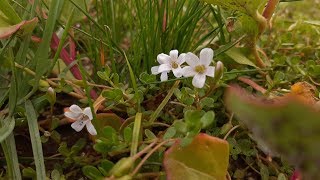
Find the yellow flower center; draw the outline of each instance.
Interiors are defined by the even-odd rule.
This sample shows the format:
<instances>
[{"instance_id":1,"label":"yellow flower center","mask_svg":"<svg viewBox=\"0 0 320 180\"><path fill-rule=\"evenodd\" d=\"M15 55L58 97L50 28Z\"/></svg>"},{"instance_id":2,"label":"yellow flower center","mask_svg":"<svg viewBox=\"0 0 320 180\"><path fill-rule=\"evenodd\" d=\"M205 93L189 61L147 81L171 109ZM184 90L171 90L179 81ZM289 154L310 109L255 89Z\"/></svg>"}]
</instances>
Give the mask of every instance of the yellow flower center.
<instances>
[{"instance_id":1,"label":"yellow flower center","mask_svg":"<svg viewBox=\"0 0 320 180\"><path fill-rule=\"evenodd\" d=\"M202 74L205 73L206 67L203 65L199 65L195 67L194 70L198 73Z\"/></svg>"},{"instance_id":2,"label":"yellow flower center","mask_svg":"<svg viewBox=\"0 0 320 180\"><path fill-rule=\"evenodd\" d=\"M175 62L174 61L171 63L171 67L174 69L178 68L180 66Z\"/></svg>"}]
</instances>

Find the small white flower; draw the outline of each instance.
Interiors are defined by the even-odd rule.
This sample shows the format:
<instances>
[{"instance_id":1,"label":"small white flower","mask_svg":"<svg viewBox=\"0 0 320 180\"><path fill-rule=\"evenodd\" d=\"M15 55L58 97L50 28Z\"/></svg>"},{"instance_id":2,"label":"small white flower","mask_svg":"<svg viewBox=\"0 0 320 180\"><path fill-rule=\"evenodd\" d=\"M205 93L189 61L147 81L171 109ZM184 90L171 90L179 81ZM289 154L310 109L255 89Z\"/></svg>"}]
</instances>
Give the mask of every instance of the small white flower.
<instances>
[{"instance_id":1,"label":"small white flower","mask_svg":"<svg viewBox=\"0 0 320 180\"><path fill-rule=\"evenodd\" d=\"M97 135L97 132L93 125L91 121L93 118L93 116L90 107L86 107L83 111L79 106L75 105L71 105L69 109L70 111L64 113L65 116L72 119L76 120L75 122L71 124L71 126L74 130L78 132L81 131L85 125L88 131L91 135Z\"/></svg>"},{"instance_id":2,"label":"small white flower","mask_svg":"<svg viewBox=\"0 0 320 180\"><path fill-rule=\"evenodd\" d=\"M200 59L195 55L194 54L189 52L186 56L185 59L187 63L189 66L184 67L183 70L183 76L188 77L193 77L192 83L194 87L201 88L204 86L206 80L206 76L214 77L215 68L213 66L209 66L211 63L213 56L213 50L209 48L206 48L201 50L200 55Z\"/></svg>"},{"instance_id":3,"label":"small white flower","mask_svg":"<svg viewBox=\"0 0 320 180\"><path fill-rule=\"evenodd\" d=\"M182 65L185 61L185 55L187 54L180 54L180 56L178 56L178 50L171 50L169 54L170 55L164 54L162 53L157 56L157 61L159 62L160 66L155 66L151 68L151 70L152 74L156 75L160 73L161 73L161 78L160 76L161 81L165 81L168 80L168 74L171 70L173 72L174 76L179 78L180 77L182 76L182 72L181 63Z\"/></svg>"}]
</instances>

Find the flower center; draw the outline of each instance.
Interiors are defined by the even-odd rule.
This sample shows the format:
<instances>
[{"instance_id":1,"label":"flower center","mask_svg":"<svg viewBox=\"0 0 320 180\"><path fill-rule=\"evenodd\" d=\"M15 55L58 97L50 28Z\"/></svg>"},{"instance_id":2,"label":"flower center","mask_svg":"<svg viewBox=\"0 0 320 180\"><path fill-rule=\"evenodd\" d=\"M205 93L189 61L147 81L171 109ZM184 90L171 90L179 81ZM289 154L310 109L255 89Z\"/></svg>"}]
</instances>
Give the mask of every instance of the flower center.
<instances>
[{"instance_id":1,"label":"flower center","mask_svg":"<svg viewBox=\"0 0 320 180\"><path fill-rule=\"evenodd\" d=\"M194 70L198 73L203 74L205 72L206 68L204 65L199 65L195 67Z\"/></svg>"},{"instance_id":2,"label":"flower center","mask_svg":"<svg viewBox=\"0 0 320 180\"><path fill-rule=\"evenodd\" d=\"M180 66L175 62L174 61L171 63L171 67L174 69L176 69Z\"/></svg>"},{"instance_id":3,"label":"flower center","mask_svg":"<svg viewBox=\"0 0 320 180\"><path fill-rule=\"evenodd\" d=\"M83 114L81 115L80 115L79 119L82 121L88 120L89 118L87 115Z\"/></svg>"}]
</instances>

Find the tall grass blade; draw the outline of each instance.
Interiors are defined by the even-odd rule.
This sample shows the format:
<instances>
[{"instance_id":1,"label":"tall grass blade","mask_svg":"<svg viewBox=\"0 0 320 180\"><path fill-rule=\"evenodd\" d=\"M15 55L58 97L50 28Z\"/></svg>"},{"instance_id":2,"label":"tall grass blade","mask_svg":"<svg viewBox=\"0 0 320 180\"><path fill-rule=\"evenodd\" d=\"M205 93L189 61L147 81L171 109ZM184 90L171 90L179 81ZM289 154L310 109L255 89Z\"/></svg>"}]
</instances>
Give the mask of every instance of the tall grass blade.
<instances>
[{"instance_id":1,"label":"tall grass blade","mask_svg":"<svg viewBox=\"0 0 320 180\"><path fill-rule=\"evenodd\" d=\"M50 9L48 17L45 28L43 34L42 40L37 51L33 60L32 65L36 67L35 85L34 85L32 90L28 95L24 97L24 100L28 99L37 90L39 85L39 81L43 75L47 72L50 67L50 66L47 65L50 64L49 56L49 52L51 39L57 19L59 16L63 6L63 0L53 0L55 1L51 1Z\"/></svg>"},{"instance_id":2,"label":"tall grass blade","mask_svg":"<svg viewBox=\"0 0 320 180\"><path fill-rule=\"evenodd\" d=\"M14 118L10 117L8 117L4 119L1 116L0 118L1 123L0 121L1 126L0 131L0 142L3 142L12 132L15 126L15 122Z\"/></svg>"},{"instance_id":3,"label":"tall grass blade","mask_svg":"<svg viewBox=\"0 0 320 180\"><path fill-rule=\"evenodd\" d=\"M45 167L43 153L42 146L40 138L39 130L37 120L37 116L34 108L30 100L29 100L25 102L25 104L26 114L28 123L30 136L31 140L33 153L35 162L36 169L37 179L42 180L46 179Z\"/></svg>"},{"instance_id":4,"label":"tall grass blade","mask_svg":"<svg viewBox=\"0 0 320 180\"><path fill-rule=\"evenodd\" d=\"M139 141L141 126L142 117L142 113L137 113L135 117L133 132L132 138L131 151L130 156L132 157L137 153Z\"/></svg>"},{"instance_id":5,"label":"tall grass blade","mask_svg":"<svg viewBox=\"0 0 320 180\"><path fill-rule=\"evenodd\" d=\"M17 154L14 136L12 132L1 144L3 150L7 165L7 175L8 175L7 179L14 180L20 180L22 179L21 174L19 167L18 157ZM13 121L15 120L12 117Z\"/></svg>"}]
</instances>

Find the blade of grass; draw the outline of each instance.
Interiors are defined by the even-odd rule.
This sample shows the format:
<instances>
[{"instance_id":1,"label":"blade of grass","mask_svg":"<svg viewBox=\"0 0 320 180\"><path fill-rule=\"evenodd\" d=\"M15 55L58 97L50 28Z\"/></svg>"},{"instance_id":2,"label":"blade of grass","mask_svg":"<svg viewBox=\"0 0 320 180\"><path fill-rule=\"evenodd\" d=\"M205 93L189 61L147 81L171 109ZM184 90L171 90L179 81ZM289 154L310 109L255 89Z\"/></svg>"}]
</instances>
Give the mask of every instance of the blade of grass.
<instances>
[{"instance_id":1,"label":"blade of grass","mask_svg":"<svg viewBox=\"0 0 320 180\"><path fill-rule=\"evenodd\" d=\"M134 125L133 130L132 141L130 155L132 157L136 154L137 154L138 147L140 135L141 125L142 117L142 113L137 113L135 117Z\"/></svg>"},{"instance_id":2,"label":"blade of grass","mask_svg":"<svg viewBox=\"0 0 320 180\"><path fill-rule=\"evenodd\" d=\"M16 54L15 58L15 62L16 62L23 65L23 66L27 66L27 63L29 62L26 61L28 52L30 52L29 49L32 33L30 33L23 37L22 38L20 46L18 51ZM27 75L22 72L17 71L16 77L18 93L17 94L18 99L22 99L25 95L27 95L30 90L30 85L28 84L29 80L33 77ZM28 12L25 13L23 17L27 18L25 19L33 19L35 16L36 7L38 7L38 0L34 0L32 5L28 5L27 9L30 11L30 15ZM29 14L29 18L28 17Z\"/></svg>"},{"instance_id":3,"label":"blade of grass","mask_svg":"<svg viewBox=\"0 0 320 180\"><path fill-rule=\"evenodd\" d=\"M39 130L38 126L37 117L35 110L30 100L27 100L25 103L26 116L27 118L29 130L31 141L34 158L34 160L36 168L37 179L46 179L45 167L43 155L42 144L40 138Z\"/></svg>"},{"instance_id":4,"label":"blade of grass","mask_svg":"<svg viewBox=\"0 0 320 180\"><path fill-rule=\"evenodd\" d=\"M68 20L61 38L59 42L59 44L54 57L52 61L52 63L47 74L47 75L51 72L55 65L60 55L60 54L65 42L68 35L69 30L72 25L74 14L74 7L71 11L70 16L69 15Z\"/></svg>"},{"instance_id":5,"label":"blade of grass","mask_svg":"<svg viewBox=\"0 0 320 180\"><path fill-rule=\"evenodd\" d=\"M227 51L233 47L241 41L246 35L243 35L243 36L239 38L239 39L234 42L232 42L228 43L215 51L215 56L218 56L223 53Z\"/></svg>"},{"instance_id":6,"label":"blade of grass","mask_svg":"<svg viewBox=\"0 0 320 180\"><path fill-rule=\"evenodd\" d=\"M10 133L10 134L1 144L3 150L7 165L7 169L8 179L19 180L21 180L22 179L21 174L19 167L18 157L17 154L14 136L13 133ZM14 121L15 121L13 117L9 117ZM1 120L0 123L2 123Z\"/></svg>"},{"instance_id":7,"label":"blade of grass","mask_svg":"<svg viewBox=\"0 0 320 180\"><path fill-rule=\"evenodd\" d=\"M83 66L81 62L78 63L78 64L82 78L82 81L84 85L84 87L86 94L89 106L93 116L93 120L95 121L96 119L96 115L93 104L90 94L91 91L92 93L92 89L90 92L90 87L88 86L88 82L84 67Z\"/></svg>"},{"instance_id":8,"label":"blade of grass","mask_svg":"<svg viewBox=\"0 0 320 180\"><path fill-rule=\"evenodd\" d=\"M51 1L50 9L48 17L45 28L43 34L42 40L37 51L36 52L35 56L32 62L32 65L36 67L36 72L35 83L32 89L22 100L22 102L30 98L37 90L39 85L38 83L41 78L47 71L49 67L48 64L50 64L49 56L49 52L51 39L58 16L59 16L63 6L64 1L60 0L53 0L55 1Z\"/></svg>"},{"instance_id":9,"label":"blade of grass","mask_svg":"<svg viewBox=\"0 0 320 180\"><path fill-rule=\"evenodd\" d=\"M0 12L1 10L3 14L9 19L6 19L12 23L12 24L16 24L22 21L22 20L16 12L12 7L7 0L1 0L0 3Z\"/></svg>"},{"instance_id":10,"label":"blade of grass","mask_svg":"<svg viewBox=\"0 0 320 180\"><path fill-rule=\"evenodd\" d=\"M12 73L10 86L9 97L9 115L7 116L11 116L14 112L16 106L17 100L17 86L16 71L13 58L13 53L11 48L10 47L8 54L10 60L10 64Z\"/></svg>"},{"instance_id":11,"label":"blade of grass","mask_svg":"<svg viewBox=\"0 0 320 180\"><path fill-rule=\"evenodd\" d=\"M0 131L0 142L3 142L12 132L15 126L15 122L14 118L8 117L5 119L4 120L1 116L0 118L1 123L0 121L1 126Z\"/></svg>"},{"instance_id":12,"label":"blade of grass","mask_svg":"<svg viewBox=\"0 0 320 180\"><path fill-rule=\"evenodd\" d=\"M125 58L129 71L130 77L134 91L135 91L135 96L136 96L140 95L138 93L138 87L136 82L136 78L133 71L129 61L124 51L123 50L123 55ZM141 112L141 107L138 96L137 98L137 102L138 100L137 104L138 108L137 106L138 112Z\"/></svg>"}]
</instances>

